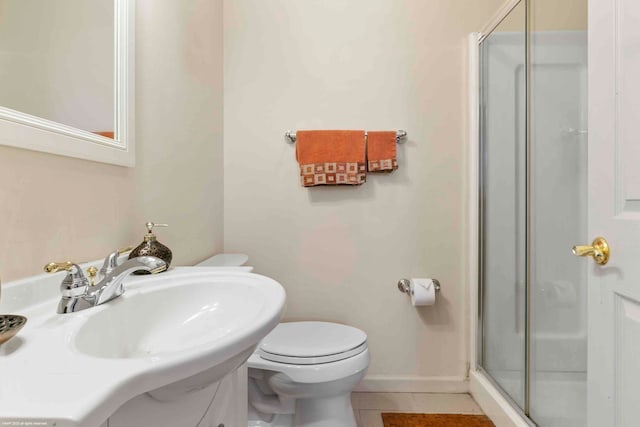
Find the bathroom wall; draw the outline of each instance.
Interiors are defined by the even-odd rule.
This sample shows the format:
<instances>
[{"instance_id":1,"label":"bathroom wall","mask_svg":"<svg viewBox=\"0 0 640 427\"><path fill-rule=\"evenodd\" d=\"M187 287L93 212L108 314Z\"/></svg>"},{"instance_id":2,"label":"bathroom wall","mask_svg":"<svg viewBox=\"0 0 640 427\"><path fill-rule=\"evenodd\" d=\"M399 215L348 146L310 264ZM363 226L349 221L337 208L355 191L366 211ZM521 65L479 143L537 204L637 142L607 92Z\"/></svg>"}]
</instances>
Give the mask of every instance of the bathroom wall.
<instances>
[{"instance_id":1,"label":"bathroom wall","mask_svg":"<svg viewBox=\"0 0 640 427\"><path fill-rule=\"evenodd\" d=\"M588 26L588 0L565 0L561 1L553 0L533 0L531 4L531 27L532 31L543 31L556 30L565 31L586 30Z\"/></svg>"},{"instance_id":2,"label":"bathroom wall","mask_svg":"<svg viewBox=\"0 0 640 427\"><path fill-rule=\"evenodd\" d=\"M372 359L368 377L360 389L402 391L463 390L468 358L465 273L466 147L466 42L469 32L481 30L503 1L433 0L272 1L228 0L224 3L225 252L246 252L257 271L280 280L287 292L286 319L319 319L351 324L368 332ZM389 175L369 175L363 187L301 188L294 147L282 138L287 129L329 129L333 128L406 129L410 140L398 148L400 169ZM412 277L438 277L443 287L436 306L414 309L395 286L399 278Z\"/></svg>"},{"instance_id":3,"label":"bathroom wall","mask_svg":"<svg viewBox=\"0 0 640 427\"><path fill-rule=\"evenodd\" d=\"M588 24L588 0L529 0L529 25L530 31L570 31L587 30ZM499 32L520 32L522 29L518 19L511 19L501 23L499 28L495 29ZM517 6L523 11L516 10L515 13L524 15L524 7Z\"/></svg>"},{"instance_id":4,"label":"bathroom wall","mask_svg":"<svg viewBox=\"0 0 640 427\"><path fill-rule=\"evenodd\" d=\"M0 275L4 282L38 273L47 261L68 259L79 261L101 258L113 249L141 241L146 219L169 223L172 227L158 231L159 239L173 249L175 264L190 264L222 250L223 203L222 140L222 0L194 0L186 3L164 0L138 0L136 25L136 139L137 163L135 168L126 168L0 146Z\"/></svg>"}]
</instances>

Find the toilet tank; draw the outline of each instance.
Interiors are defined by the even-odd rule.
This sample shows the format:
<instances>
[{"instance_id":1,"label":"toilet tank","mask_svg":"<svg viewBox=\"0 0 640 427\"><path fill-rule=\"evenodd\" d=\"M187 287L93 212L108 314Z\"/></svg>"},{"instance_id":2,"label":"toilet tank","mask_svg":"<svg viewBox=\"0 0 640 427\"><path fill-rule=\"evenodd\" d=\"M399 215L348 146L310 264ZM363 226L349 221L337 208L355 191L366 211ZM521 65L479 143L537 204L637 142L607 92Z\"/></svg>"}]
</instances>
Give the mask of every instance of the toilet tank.
<instances>
[{"instance_id":1,"label":"toilet tank","mask_svg":"<svg viewBox=\"0 0 640 427\"><path fill-rule=\"evenodd\" d=\"M245 265L248 260L248 256L244 254L228 254L224 253L222 254L218 254L204 260L196 265L198 267L235 267L240 269L243 271L252 271L254 267L247 266Z\"/></svg>"}]
</instances>

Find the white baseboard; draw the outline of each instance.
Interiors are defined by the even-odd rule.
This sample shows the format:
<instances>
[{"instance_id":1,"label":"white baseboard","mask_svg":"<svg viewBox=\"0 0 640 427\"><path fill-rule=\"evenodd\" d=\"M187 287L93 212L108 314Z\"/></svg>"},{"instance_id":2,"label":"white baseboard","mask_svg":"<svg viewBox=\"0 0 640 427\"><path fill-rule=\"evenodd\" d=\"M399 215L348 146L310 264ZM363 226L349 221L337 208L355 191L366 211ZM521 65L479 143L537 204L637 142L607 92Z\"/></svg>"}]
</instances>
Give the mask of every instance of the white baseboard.
<instances>
[{"instance_id":1,"label":"white baseboard","mask_svg":"<svg viewBox=\"0 0 640 427\"><path fill-rule=\"evenodd\" d=\"M361 383L356 387L354 391L359 392L403 392L426 393L469 393L469 383L464 377L432 377L410 376L394 376L372 375L365 377Z\"/></svg>"},{"instance_id":2,"label":"white baseboard","mask_svg":"<svg viewBox=\"0 0 640 427\"><path fill-rule=\"evenodd\" d=\"M529 427L532 425L527 422L510 404L486 377L480 372L471 370L469 385L471 395L481 408L486 415L490 418L497 427Z\"/></svg>"}]
</instances>

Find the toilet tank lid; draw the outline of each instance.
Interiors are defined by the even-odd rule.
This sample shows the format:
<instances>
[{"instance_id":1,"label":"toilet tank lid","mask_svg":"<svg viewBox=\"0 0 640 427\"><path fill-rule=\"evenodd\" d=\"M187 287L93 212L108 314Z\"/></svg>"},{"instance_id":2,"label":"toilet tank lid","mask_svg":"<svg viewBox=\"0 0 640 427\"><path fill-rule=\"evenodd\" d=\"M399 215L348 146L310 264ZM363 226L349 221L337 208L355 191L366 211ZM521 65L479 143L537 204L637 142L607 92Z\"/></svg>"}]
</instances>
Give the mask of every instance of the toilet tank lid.
<instances>
[{"instance_id":1,"label":"toilet tank lid","mask_svg":"<svg viewBox=\"0 0 640 427\"><path fill-rule=\"evenodd\" d=\"M208 267L229 267L242 266L248 261L249 257L245 254L230 254L225 253L221 254L218 254L203 261L197 264L197 266Z\"/></svg>"},{"instance_id":2,"label":"toilet tank lid","mask_svg":"<svg viewBox=\"0 0 640 427\"><path fill-rule=\"evenodd\" d=\"M260 351L276 355L296 357L316 357L341 354L354 349L366 343L367 337L366 333L354 327L334 323L310 321L306 322L299 322L281 323L263 339L260 345Z\"/></svg>"}]
</instances>

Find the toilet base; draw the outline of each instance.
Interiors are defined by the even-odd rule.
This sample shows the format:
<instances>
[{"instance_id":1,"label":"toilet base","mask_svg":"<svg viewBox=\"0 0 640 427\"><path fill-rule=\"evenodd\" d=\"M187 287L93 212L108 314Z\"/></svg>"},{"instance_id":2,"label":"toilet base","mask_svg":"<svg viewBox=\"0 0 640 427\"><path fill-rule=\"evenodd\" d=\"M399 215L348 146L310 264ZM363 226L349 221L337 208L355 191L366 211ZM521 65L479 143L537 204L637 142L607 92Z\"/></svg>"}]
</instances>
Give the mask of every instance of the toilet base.
<instances>
[{"instance_id":1,"label":"toilet base","mask_svg":"<svg viewBox=\"0 0 640 427\"><path fill-rule=\"evenodd\" d=\"M351 404L350 393L349 394L317 399L297 399L296 405L295 415L281 414L273 415L270 420L258 420L258 417L250 417L248 427L355 427L357 426L353 409Z\"/></svg>"},{"instance_id":2,"label":"toilet base","mask_svg":"<svg viewBox=\"0 0 640 427\"><path fill-rule=\"evenodd\" d=\"M285 374L279 373L272 376L267 380L269 385L280 397L295 398L295 411L293 419L293 427L357 427L355 417L351 403L351 392L355 386L364 376L365 370L338 380L312 384L292 382Z\"/></svg>"},{"instance_id":3,"label":"toilet base","mask_svg":"<svg viewBox=\"0 0 640 427\"><path fill-rule=\"evenodd\" d=\"M293 427L355 427L357 426L351 402L351 393L329 397L309 399L298 399L296 402L296 408Z\"/></svg>"},{"instance_id":4,"label":"toilet base","mask_svg":"<svg viewBox=\"0 0 640 427\"><path fill-rule=\"evenodd\" d=\"M276 415L270 422L259 420L255 420L249 419L248 423L248 427L293 427L293 420L292 415Z\"/></svg>"}]
</instances>

